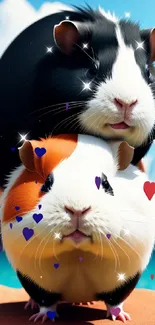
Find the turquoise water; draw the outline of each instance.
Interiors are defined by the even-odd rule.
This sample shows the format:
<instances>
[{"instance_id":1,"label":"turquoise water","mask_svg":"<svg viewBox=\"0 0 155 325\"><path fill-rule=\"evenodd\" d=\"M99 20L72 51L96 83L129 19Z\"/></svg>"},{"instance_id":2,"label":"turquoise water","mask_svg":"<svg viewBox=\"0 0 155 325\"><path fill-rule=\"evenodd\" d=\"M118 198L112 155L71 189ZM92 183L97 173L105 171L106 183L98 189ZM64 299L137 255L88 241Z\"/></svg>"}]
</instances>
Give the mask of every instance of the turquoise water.
<instances>
[{"instance_id":1,"label":"turquoise water","mask_svg":"<svg viewBox=\"0 0 155 325\"><path fill-rule=\"evenodd\" d=\"M1 252L0 255L0 284L6 286L16 288L21 288L21 285L16 275L16 274L9 263L6 257L5 252ZM137 288L144 288L152 290L155 290L155 277L152 281L151 277L151 273L155 275L155 251L148 266L144 273L143 273L141 278L138 283Z\"/></svg>"}]
</instances>

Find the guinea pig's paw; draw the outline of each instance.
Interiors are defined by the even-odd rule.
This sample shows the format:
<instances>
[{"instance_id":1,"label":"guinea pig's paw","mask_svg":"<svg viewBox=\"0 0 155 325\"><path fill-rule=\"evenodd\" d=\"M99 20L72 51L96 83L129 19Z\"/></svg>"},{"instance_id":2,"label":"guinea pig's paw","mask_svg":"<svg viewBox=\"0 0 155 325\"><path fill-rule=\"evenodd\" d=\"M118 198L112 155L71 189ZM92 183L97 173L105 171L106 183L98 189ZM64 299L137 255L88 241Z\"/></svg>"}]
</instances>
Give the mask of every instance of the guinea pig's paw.
<instances>
[{"instance_id":1,"label":"guinea pig's paw","mask_svg":"<svg viewBox=\"0 0 155 325\"><path fill-rule=\"evenodd\" d=\"M27 310L30 305L31 310L38 308L39 308L39 306L31 297L29 300L25 305L24 309Z\"/></svg>"},{"instance_id":2,"label":"guinea pig's paw","mask_svg":"<svg viewBox=\"0 0 155 325\"><path fill-rule=\"evenodd\" d=\"M131 321L131 318L129 314L123 311L123 304L118 305L116 306L112 306L108 304L106 304L107 308L107 318L111 316L113 321L118 320L122 321L122 322L126 323L127 320Z\"/></svg>"},{"instance_id":3,"label":"guinea pig's paw","mask_svg":"<svg viewBox=\"0 0 155 325\"><path fill-rule=\"evenodd\" d=\"M51 308L49 307L40 307L40 311L37 313L31 316L29 320L32 321L34 321L35 324L37 321L42 319L42 325L46 320L50 319L54 322L56 320L54 319L59 317L56 311L56 306L51 306Z\"/></svg>"}]
</instances>

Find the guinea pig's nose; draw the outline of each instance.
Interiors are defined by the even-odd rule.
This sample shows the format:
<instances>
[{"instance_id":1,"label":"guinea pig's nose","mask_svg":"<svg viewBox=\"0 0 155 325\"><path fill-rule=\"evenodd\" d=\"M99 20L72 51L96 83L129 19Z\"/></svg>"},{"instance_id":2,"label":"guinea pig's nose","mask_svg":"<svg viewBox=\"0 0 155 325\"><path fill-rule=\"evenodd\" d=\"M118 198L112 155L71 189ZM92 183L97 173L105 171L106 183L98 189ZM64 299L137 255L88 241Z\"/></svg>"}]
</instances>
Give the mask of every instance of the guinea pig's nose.
<instances>
[{"instance_id":1,"label":"guinea pig's nose","mask_svg":"<svg viewBox=\"0 0 155 325\"><path fill-rule=\"evenodd\" d=\"M71 213L73 215L77 217L80 217L84 215L89 211L90 211L91 207L90 206L81 210L73 209L75 208L68 206L70 207L66 206L65 205L65 209L67 213Z\"/></svg>"},{"instance_id":2,"label":"guinea pig's nose","mask_svg":"<svg viewBox=\"0 0 155 325\"><path fill-rule=\"evenodd\" d=\"M123 109L121 110L126 110L131 109L136 105L138 101L136 100L132 101L129 103L126 102L119 98L115 98L114 101L118 108Z\"/></svg>"}]
</instances>

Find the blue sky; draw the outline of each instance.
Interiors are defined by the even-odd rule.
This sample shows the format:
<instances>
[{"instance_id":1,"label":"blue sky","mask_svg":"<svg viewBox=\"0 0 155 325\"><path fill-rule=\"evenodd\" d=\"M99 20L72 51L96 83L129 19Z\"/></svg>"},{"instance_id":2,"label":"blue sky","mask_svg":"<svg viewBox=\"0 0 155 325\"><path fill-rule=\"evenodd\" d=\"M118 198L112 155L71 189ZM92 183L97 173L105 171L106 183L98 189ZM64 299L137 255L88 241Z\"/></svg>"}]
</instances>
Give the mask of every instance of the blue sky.
<instances>
[{"instance_id":1,"label":"blue sky","mask_svg":"<svg viewBox=\"0 0 155 325\"><path fill-rule=\"evenodd\" d=\"M155 26L155 1L153 0L147 0L149 1L143 0L103 0L98 1L94 0L90 0L88 1L87 1L91 6L95 8L98 4L106 10L115 11L118 16L123 16L125 11L126 12L130 12L131 13L131 17L132 19L140 21L142 25L143 28L151 27ZM80 5L84 5L85 1L81 0L76 0L71 1L67 0L64 0L63 3L68 5L75 4ZM45 1L43 0L29 0L29 1L37 10Z\"/></svg>"}]
</instances>

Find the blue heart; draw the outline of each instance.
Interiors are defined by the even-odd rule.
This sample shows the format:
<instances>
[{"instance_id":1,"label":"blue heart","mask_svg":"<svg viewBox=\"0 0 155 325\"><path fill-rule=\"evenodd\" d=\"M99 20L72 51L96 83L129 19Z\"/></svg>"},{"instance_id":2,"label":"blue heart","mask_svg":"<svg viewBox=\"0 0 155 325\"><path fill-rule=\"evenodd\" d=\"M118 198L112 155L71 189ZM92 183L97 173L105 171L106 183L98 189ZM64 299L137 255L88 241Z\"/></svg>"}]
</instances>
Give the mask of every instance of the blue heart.
<instances>
[{"instance_id":1,"label":"blue heart","mask_svg":"<svg viewBox=\"0 0 155 325\"><path fill-rule=\"evenodd\" d=\"M47 317L51 320L53 320L56 316L57 315L55 311L48 311L47 313Z\"/></svg>"},{"instance_id":2,"label":"blue heart","mask_svg":"<svg viewBox=\"0 0 155 325\"><path fill-rule=\"evenodd\" d=\"M34 234L34 230L27 227L26 226L23 230L23 233L24 237L26 240L27 242Z\"/></svg>"},{"instance_id":3,"label":"blue heart","mask_svg":"<svg viewBox=\"0 0 155 325\"><path fill-rule=\"evenodd\" d=\"M23 221L21 220L24 219L20 216L16 216L16 218L17 222Z\"/></svg>"},{"instance_id":4,"label":"blue heart","mask_svg":"<svg viewBox=\"0 0 155 325\"><path fill-rule=\"evenodd\" d=\"M53 265L55 266L54 267L57 269L59 266L59 264L57 263Z\"/></svg>"},{"instance_id":5,"label":"blue heart","mask_svg":"<svg viewBox=\"0 0 155 325\"><path fill-rule=\"evenodd\" d=\"M11 222L10 224L10 229L14 228L13 227L13 224Z\"/></svg>"},{"instance_id":6,"label":"blue heart","mask_svg":"<svg viewBox=\"0 0 155 325\"><path fill-rule=\"evenodd\" d=\"M11 151L14 152L15 150L14 146L13 148L12 146Z\"/></svg>"},{"instance_id":7,"label":"blue heart","mask_svg":"<svg viewBox=\"0 0 155 325\"><path fill-rule=\"evenodd\" d=\"M35 152L38 157L42 157L46 152L46 150L47 149L43 148L36 147L35 150Z\"/></svg>"},{"instance_id":8,"label":"blue heart","mask_svg":"<svg viewBox=\"0 0 155 325\"><path fill-rule=\"evenodd\" d=\"M19 206L15 206L15 208L17 211L21 209L20 208Z\"/></svg>"},{"instance_id":9,"label":"blue heart","mask_svg":"<svg viewBox=\"0 0 155 325\"><path fill-rule=\"evenodd\" d=\"M35 214L37 213L33 214L33 218L36 223L38 223L43 219L43 215L41 213L37 214Z\"/></svg>"}]
</instances>

